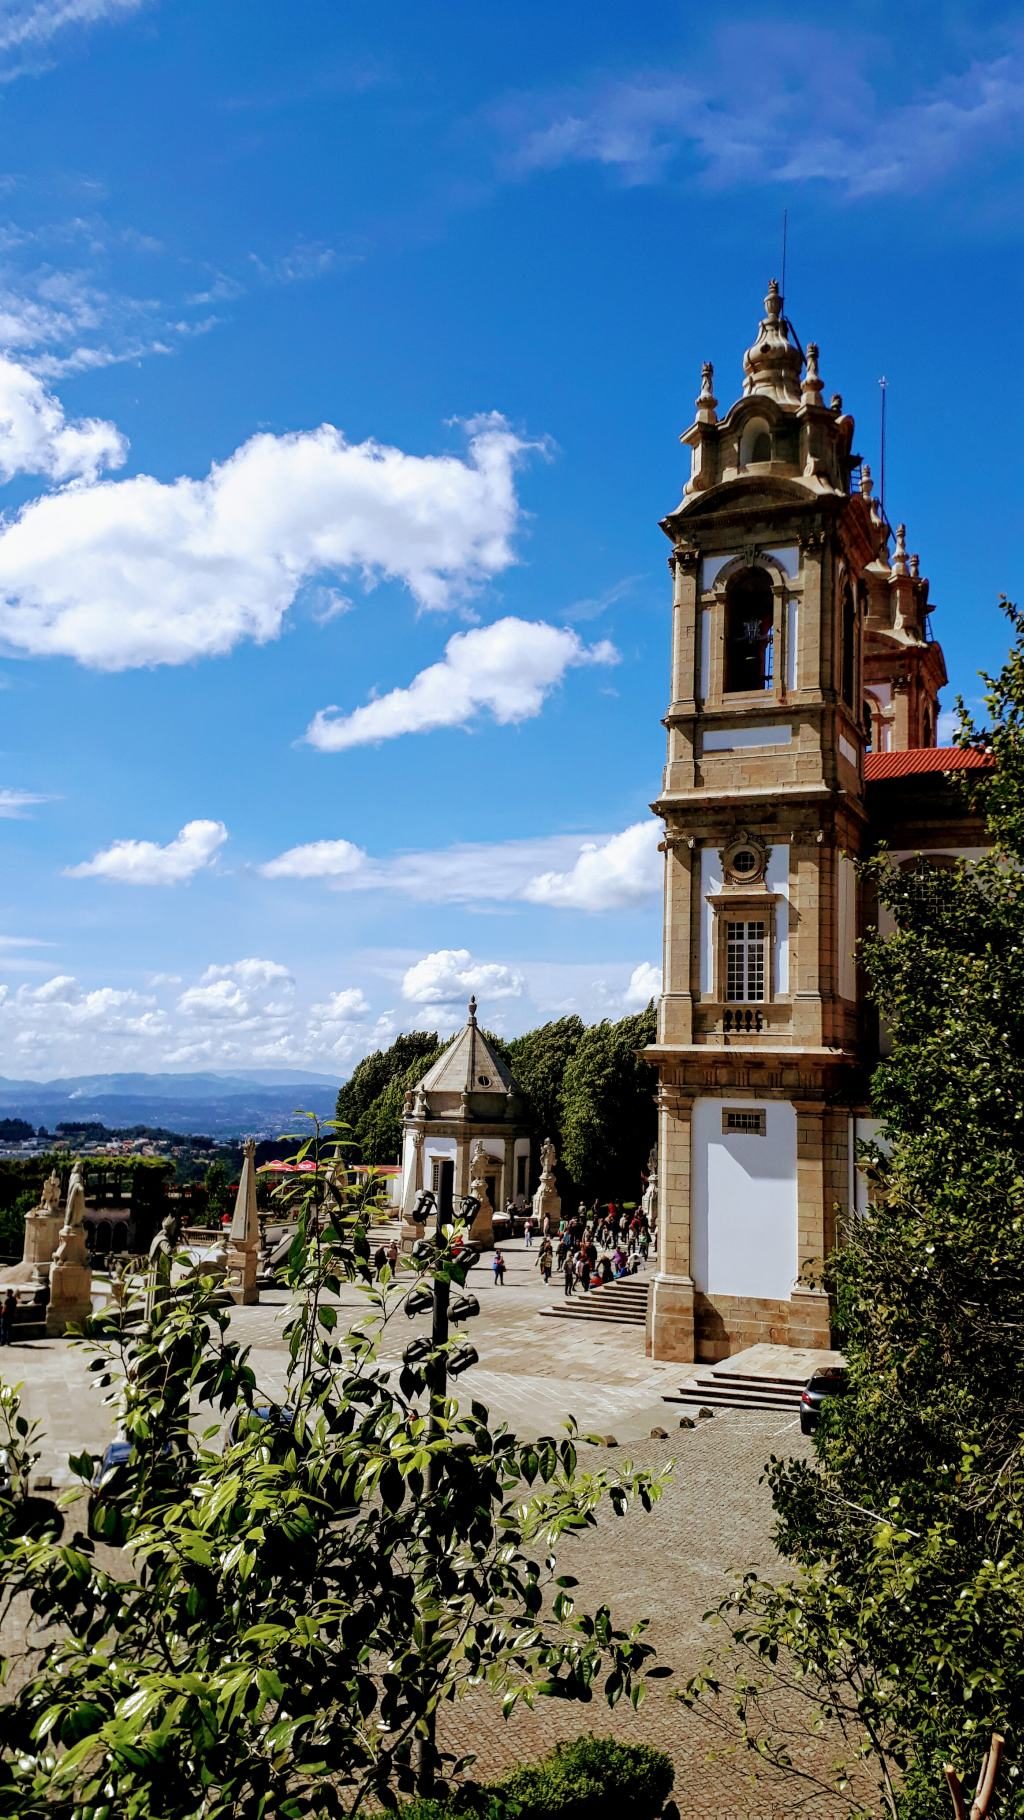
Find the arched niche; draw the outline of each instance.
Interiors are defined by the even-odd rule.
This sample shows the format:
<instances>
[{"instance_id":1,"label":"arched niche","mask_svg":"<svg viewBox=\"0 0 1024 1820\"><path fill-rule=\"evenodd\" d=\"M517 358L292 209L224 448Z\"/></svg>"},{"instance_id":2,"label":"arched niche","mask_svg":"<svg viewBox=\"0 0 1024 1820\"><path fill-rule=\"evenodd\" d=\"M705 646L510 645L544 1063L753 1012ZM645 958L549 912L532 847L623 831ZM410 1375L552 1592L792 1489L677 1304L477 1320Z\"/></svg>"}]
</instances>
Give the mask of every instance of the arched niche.
<instances>
[{"instance_id":1,"label":"arched niche","mask_svg":"<svg viewBox=\"0 0 1024 1820\"><path fill-rule=\"evenodd\" d=\"M770 426L763 418L753 417L745 424L741 435L739 455L740 466L745 468L755 464L771 462L773 454L772 434Z\"/></svg>"},{"instance_id":2,"label":"arched niche","mask_svg":"<svg viewBox=\"0 0 1024 1820\"><path fill-rule=\"evenodd\" d=\"M735 568L725 583L724 616L724 666L723 689L726 694L770 691L773 687L775 594L772 575L759 563Z\"/></svg>"}]
</instances>

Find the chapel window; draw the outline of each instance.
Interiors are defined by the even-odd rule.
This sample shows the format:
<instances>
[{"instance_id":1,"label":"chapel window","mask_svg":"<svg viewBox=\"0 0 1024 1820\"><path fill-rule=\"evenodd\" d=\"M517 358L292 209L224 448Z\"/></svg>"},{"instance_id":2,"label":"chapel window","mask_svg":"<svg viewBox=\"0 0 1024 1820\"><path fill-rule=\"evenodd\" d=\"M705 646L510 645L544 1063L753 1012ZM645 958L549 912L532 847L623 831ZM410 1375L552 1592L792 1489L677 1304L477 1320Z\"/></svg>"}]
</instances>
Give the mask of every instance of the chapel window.
<instances>
[{"instance_id":1,"label":"chapel window","mask_svg":"<svg viewBox=\"0 0 1024 1820\"><path fill-rule=\"evenodd\" d=\"M744 428L741 439L740 452L740 466L745 467L753 464L771 462L773 454L771 433L768 426L763 420L753 419Z\"/></svg>"},{"instance_id":2,"label":"chapel window","mask_svg":"<svg viewBox=\"0 0 1024 1820\"><path fill-rule=\"evenodd\" d=\"M726 926L725 963L725 1000L731 1003L761 1003L766 999L766 962L768 927L764 918L729 919Z\"/></svg>"},{"instance_id":3,"label":"chapel window","mask_svg":"<svg viewBox=\"0 0 1024 1820\"><path fill-rule=\"evenodd\" d=\"M773 687L773 636L774 596L771 578L765 569L753 566L737 571L727 585L725 601L725 669L724 688L726 692L768 691Z\"/></svg>"}]
</instances>

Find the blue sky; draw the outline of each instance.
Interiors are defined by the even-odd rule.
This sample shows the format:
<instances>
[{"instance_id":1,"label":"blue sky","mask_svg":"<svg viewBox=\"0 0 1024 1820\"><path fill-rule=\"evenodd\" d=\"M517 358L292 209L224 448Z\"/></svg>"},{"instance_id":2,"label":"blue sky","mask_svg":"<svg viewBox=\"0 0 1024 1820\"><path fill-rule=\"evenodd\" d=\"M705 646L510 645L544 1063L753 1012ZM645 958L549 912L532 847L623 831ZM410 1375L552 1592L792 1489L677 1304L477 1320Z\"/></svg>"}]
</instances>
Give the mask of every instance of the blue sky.
<instances>
[{"instance_id":1,"label":"blue sky","mask_svg":"<svg viewBox=\"0 0 1024 1820\"><path fill-rule=\"evenodd\" d=\"M976 670L997 665L1006 639L996 597L1016 591L1017 430L1024 34L1011 9L926 5L711 9L665 4L572 7L250 0L1 0L0 42L0 1074L33 1076L128 1068L289 1064L341 1072L400 1027L454 1027L473 988L489 1024L510 1033L565 1010L616 1016L649 996L659 952L658 863L647 809L662 767L670 598L659 518L678 501L701 360L712 359L723 406L735 397L789 209L788 312L857 419L857 447L877 463L878 375L890 379L887 504L928 573L954 692L977 696Z\"/></svg>"}]
</instances>

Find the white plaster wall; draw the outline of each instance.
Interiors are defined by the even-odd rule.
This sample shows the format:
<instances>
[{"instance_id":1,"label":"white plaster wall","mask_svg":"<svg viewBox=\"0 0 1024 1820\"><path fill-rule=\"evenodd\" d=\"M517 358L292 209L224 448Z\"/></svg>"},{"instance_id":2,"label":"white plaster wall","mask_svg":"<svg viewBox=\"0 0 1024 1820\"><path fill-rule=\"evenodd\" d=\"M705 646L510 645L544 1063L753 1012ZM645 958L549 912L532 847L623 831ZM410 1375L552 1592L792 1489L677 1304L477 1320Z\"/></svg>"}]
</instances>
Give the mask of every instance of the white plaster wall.
<instances>
[{"instance_id":1,"label":"white plaster wall","mask_svg":"<svg viewBox=\"0 0 1024 1820\"><path fill-rule=\"evenodd\" d=\"M743 726L730 729L711 729L703 734L703 751L725 751L744 748L781 746L791 744L792 730L789 725L766 726Z\"/></svg>"},{"instance_id":2,"label":"white plaster wall","mask_svg":"<svg viewBox=\"0 0 1024 1820\"><path fill-rule=\"evenodd\" d=\"M700 958L701 991L703 996L710 996L713 989L714 973L714 915L707 899L709 894L714 895L721 891L723 882L722 868L718 849L704 847L701 851L701 896L700 917L701 921Z\"/></svg>"},{"instance_id":3,"label":"white plaster wall","mask_svg":"<svg viewBox=\"0 0 1024 1820\"><path fill-rule=\"evenodd\" d=\"M708 606L704 606L698 616L697 630L700 641L699 664L701 701L706 701L710 688L711 639L712 609Z\"/></svg>"},{"instance_id":4,"label":"white plaster wall","mask_svg":"<svg viewBox=\"0 0 1024 1820\"><path fill-rule=\"evenodd\" d=\"M857 1166L857 1157L859 1144L875 1141L883 1153L887 1153L889 1147L883 1135L881 1121L868 1117L851 1117L849 1121L850 1182L849 1202L858 1214L866 1213L868 1206L867 1186L863 1173Z\"/></svg>"},{"instance_id":5,"label":"white plaster wall","mask_svg":"<svg viewBox=\"0 0 1024 1820\"><path fill-rule=\"evenodd\" d=\"M769 890L779 894L780 900L775 907L775 948L773 958L772 990L775 997L789 992L789 935L790 913L789 848L786 843L770 848L766 879Z\"/></svg>"},{"instance_id":6,"label":"white plaster wall","mask_svg":"<svg viewBox=\"0 0 1024 1820\"><path fill-rule=\"evenodd\" d=\"M706 1099L694 1101L692 1126L693 1279L697 1288L708 1294L788 1299L797 1273L797 1159L796 1111L788 1101ZM766 1135L723 1134L722 1113L728 1108L766 1112Z\"/></svg>"},{"instance_id":7,"label":"white plaster wall","mask_svg":"<svg viewBox=\"0 0 1024 1820\"><path fill-rule=\"evenodd\" d=\"M799 572L800 562L800 553L797 545L765 548L764 554L774 559L788 576L796 577ZM705 591L710 590L724 567L735 560L741 552L733 551L715 557L706 559L703 566L702 586Z\"/></svg>"},{"instance_id":8,"label":"white plaster wall","mask_svg":"<svg viewBox=\"0 0 1024 1820\"><path fill-rule=\"evenodd\" d=\"M791 690L797 687L798 675L799 601L791 596L787 603L787 641L786 686Z\"/></svg>"},{"instance_id":9,"label":"white plaster wall","mask_svg":"<svg viewBox=\"0 0 1024 1820\"><path fill-rule=\"evenodd\" d=\"M856 873L854 863L848 855L841 853L837 856L838 874L838 988L841 997L850 1002L856 1002L857 990L855 948L857 934L856 921Z\"/></svg>"}]
</instances>

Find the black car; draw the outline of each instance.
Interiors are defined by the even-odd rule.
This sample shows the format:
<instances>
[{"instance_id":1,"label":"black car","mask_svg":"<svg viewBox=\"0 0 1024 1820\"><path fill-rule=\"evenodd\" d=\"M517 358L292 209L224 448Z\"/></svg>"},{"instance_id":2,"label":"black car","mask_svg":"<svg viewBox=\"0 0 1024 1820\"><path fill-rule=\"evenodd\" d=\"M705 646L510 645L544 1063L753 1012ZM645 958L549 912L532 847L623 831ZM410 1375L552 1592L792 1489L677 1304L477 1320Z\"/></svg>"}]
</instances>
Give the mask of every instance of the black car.
<instances>
[{"instance_id":1,"label":"black car","mask_svg":"<svg viewBox=\"0 0 1024 1820\"><path fill-rule=\"evenodd\" d=\"M817 1426L822 1402L829 1397L845 1394L849 1387L847 1369L841 1365L823 1368L810 1379L803 1390L800 1401L800 1427L803 1434L810 1435Z\"/></svg>"},{"instance_id":2,"label":"black car","mask_svg":"<svg viewBox=\"0 0 1024 1820\"><path fill-rule=\"evenodd\" d=\"M124 1439L118 1439L108 1444L94 1470L89 1491L87 1526L89 1537L116 1546L124 1545L127 1535L125 1502L133 1486L129 1465L133 1451L132 1443ZM187 1477L188 1453L165 1443L159 1450L160 1457L169 1468L167 1476L170 1489L177 1490Z\"/></svg>"}]
</instances>

